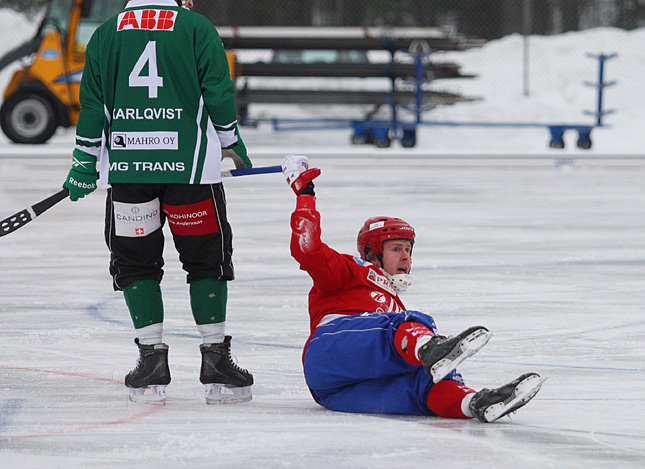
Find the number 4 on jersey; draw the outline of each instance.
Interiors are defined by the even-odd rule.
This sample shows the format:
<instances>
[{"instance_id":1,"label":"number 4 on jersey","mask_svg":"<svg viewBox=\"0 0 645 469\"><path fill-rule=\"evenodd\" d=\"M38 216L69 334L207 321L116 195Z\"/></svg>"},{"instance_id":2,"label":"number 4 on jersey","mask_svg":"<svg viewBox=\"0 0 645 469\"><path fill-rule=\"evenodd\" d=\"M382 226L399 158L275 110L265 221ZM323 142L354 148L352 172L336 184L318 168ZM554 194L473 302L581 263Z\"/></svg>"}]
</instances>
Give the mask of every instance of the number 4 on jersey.
<instances>
[{"instance_id":1,"label":"number 4 on jersey","mask_svg":"<svg viewBox=\"0 0 645 469\"><path fill-rule=\"evenodd\" d=\"M148 88L148 98L153 99L158 97L158 88L163 86L163 77L158 76L156 45L156 41L149 41L129 76L129 87L143 87ZM141 75L146 64L148 64L148 75Z\"/></svg>"}]
</instances>

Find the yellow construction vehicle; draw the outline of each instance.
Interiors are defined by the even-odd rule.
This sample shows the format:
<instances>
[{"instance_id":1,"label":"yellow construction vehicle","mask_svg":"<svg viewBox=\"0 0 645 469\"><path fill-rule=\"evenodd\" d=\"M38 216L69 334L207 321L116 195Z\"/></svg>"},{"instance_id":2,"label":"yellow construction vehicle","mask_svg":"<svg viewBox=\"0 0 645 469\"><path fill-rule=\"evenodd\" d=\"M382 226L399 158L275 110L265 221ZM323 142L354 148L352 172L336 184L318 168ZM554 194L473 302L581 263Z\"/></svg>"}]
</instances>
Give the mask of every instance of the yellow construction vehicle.
<instances>
[{"instance_id":1,"label":"yellow construction vehicle","mask_svg":"<svg viewBox=\"0 0 645 469\"><path fill-rule=\"evenodd\" d=\"M44 143L53 135L59 126L67 127L76 125L80 109L79 98L80 82L85 62L85 47L94 30L105 21L123 9L128 0L51 0L44 18L34 38L0 58L0 70L19 60L28 62L14 73L4 93L4 101L0 109L0 126L9 139L17 143Z\"/></svg>"}]
</instances>

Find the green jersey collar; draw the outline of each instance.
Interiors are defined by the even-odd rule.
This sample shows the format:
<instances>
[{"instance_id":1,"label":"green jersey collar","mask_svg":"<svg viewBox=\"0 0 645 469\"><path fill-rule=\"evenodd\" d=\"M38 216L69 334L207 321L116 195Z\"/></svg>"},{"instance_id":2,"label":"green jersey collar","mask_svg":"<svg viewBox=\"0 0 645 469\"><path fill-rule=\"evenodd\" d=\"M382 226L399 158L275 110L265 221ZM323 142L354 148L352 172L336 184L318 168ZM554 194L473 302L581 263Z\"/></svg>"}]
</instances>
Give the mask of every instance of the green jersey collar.
<instances>
[{"instance_id":1,"label":"green jersey collar","mask_svg":"<svg viewBox=\"0 0 645 469\"><path fill-rule=\"evenodd\" d=\"M177 7L177 2L174 0L130 0L125 8L133 8L149 6Z\"/></svg>"}]
</instances>

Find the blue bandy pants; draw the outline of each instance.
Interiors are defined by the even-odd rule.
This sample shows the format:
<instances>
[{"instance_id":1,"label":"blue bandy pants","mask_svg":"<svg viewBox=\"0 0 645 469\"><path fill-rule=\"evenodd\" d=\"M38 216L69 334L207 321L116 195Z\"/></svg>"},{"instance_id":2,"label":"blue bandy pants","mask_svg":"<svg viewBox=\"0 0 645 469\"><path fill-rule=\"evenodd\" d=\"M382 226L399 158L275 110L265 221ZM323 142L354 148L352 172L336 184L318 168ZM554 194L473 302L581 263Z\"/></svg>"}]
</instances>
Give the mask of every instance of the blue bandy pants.
<instances>
[{"instance_id":1,"label":"blue bandy pants","mask_svg":"<svg viewBox=\"0 0 645 469\"><path fill-rule=\"evenodd\" d=\"M437 329L432 317L416 311L405 311L400 313L368 313L338 318L318 328L308 343L304 356L304 371L307 384L315 400L327 409L344 412L417 415L435 415L426 407L427 395L434 382L420 366L415 366L406 362L395 349L394 336L400 324L404 322L417 322L423 324L436 333ZM461 375L454 371L444 379L451 379L463 384Z\"/></svg>"}]
</instances>

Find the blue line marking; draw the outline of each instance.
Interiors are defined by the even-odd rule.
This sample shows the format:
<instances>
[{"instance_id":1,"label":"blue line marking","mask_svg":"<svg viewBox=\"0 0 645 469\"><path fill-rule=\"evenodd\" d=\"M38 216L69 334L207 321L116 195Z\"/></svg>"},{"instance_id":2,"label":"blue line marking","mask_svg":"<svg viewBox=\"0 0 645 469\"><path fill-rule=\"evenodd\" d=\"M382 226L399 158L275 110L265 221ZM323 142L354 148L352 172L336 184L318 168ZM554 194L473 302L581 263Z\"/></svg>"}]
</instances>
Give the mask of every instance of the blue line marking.
<instances>
[{"instance_id":1,"label":"blue line marking","mask_svg":"<svg viewBox=\"0 0 645 469\"><path fill-rule=\"evenodd\" d=\"M4 401L0 401L0 436L2 436L9 428L15 416L19 413L23 406L23 399L9 399Z\"/></svg>"},{"instance_id":2,"label":"blue line marking","mask_svg":"<svg viewBox=\"0 0 645 469\"><path fill-rule=\"evenodd\" d=\"M89 306L86 310L86 312L90 317L99 321L117 326L124 329L135 330L131 322L112 318L106 315L103 307L108 304L122 299L118 297L113 297L115 298L106 299ZM302 350L303 346L295 346L279 344L274 344L263 342L237 341L244 344L271 347L293 349ZM201 335L194 333L185 333L164 331L164 335L169 335L178 337L195 338L200 339ZM187 288L183 286L181 287L174 287L166 288L165 291L180 290ZM274 278L264 280L276 280Z\"/></svg>"},{"instance_id":3,"label":"blue line marking","mask_svg":"<svg viewBox=\"0 0 645 469\"><path fill-rule=\"evenodd\" d=\"M594 371L606 371L639 373L645 373L645 368L627 368L605 367L582 366L523 362L516 362L470 359L469 362L473 362L497 364L515 366L525 366L564 369L576 369ZM103 310L103 306L107 304L122 299L115 297L110 299L106 299L89 306L86 311L89 316L99 321L119 326L131 330L135 330L130 322L114 319L104 314ZM268 347L302 350L303 346L296 346L262 342L240 341L238 343ZM199 334L193 334L176 332L164 331L164 335L201 339ZM242 281L236 280L239 283L245 283L265 281L275 281L280 279L276 277L269 277L265 278L259 278ZM185 286L179 287L171 287L164 289L168 291L177 290L188 288ZM284 279L300 278L297 275L281 277ZM644 260L636 260L628 262L642 264ZM439 270L435 268L422 268L418 270ZM499 267L509 267L507 266L479 266L492 268ZM477 268L479 267L467 266L454 268ZM572 264L572 262L558 263L554 264ZM618 261L613 261L609 263L615 264ZM608 261L602 261L601 265ZM543 264L537 263L534 265L541 265Z\"/></svg>"}]
</instances>

